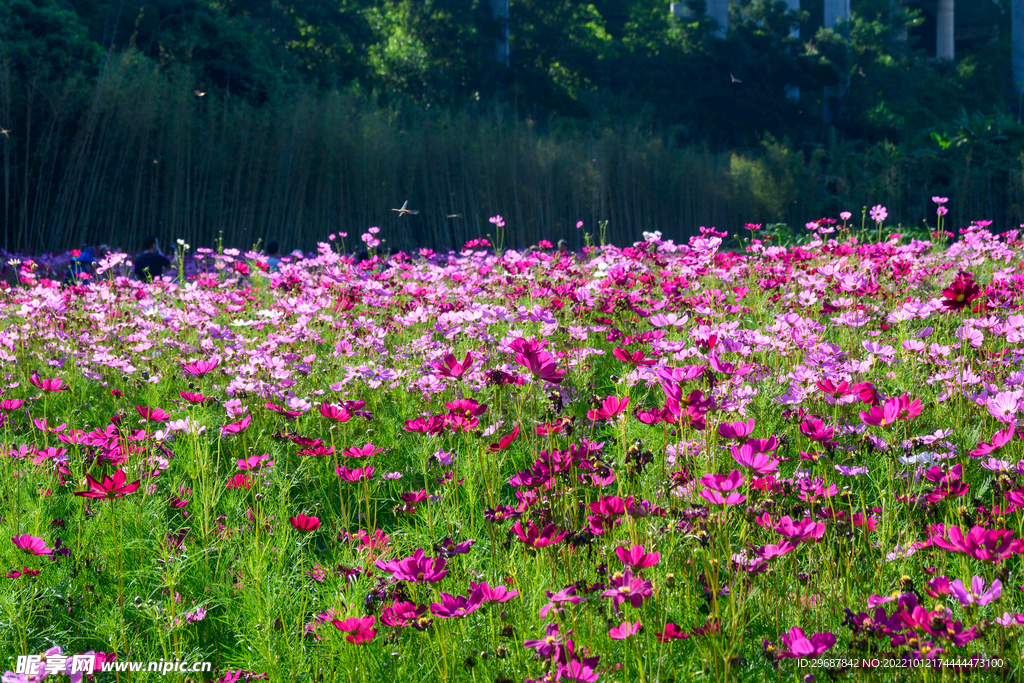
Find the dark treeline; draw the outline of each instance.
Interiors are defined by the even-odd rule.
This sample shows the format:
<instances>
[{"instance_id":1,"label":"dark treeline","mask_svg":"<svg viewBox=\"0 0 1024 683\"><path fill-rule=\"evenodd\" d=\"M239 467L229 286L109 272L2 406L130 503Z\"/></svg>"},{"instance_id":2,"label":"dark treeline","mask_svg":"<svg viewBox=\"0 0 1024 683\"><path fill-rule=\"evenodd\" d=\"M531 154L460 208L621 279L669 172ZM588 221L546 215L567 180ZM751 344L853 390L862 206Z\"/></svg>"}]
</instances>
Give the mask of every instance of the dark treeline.
<instances>
[{"instance_id":1,"label":"dark treeline","mask_svg":"<svg viewBox=\"0 0 1024 683\"><path fill-rule=\"evenodd\" d=\"M511 0L507 23L487 0L307 0L289 5L273 0L0 0L0 121L3 149L3 247L48 251L101 241L130 249L145 233L207 246L219 238L238 247L277 238L286 249L310 247L329 233L347 232L349 245L375 224L392 247L450 246L493 231L487 217L501 213L507 221L505 246L562 238L579 244L578 220L593 234L604 220L610 241L629 242L646 229L681 239L702 225L736 230L745 222L803 222L872 204L888 205L891 222L919 227L934 216L933 194L950 196L953 225L992 218L1000 229L1024 221L1024 130L1009 70L1009 0L978 4L976 23L985 28L958 42L955 64L928 58L928 3L853 0L850 22L822 29L820 1L797 14L769 0L734 2L727 39L718 39L696 0L688 20L670 16L667 2L648 0ZM401 218L389 210L408 199L419 215Z\"/></svg>"}]
</instances>

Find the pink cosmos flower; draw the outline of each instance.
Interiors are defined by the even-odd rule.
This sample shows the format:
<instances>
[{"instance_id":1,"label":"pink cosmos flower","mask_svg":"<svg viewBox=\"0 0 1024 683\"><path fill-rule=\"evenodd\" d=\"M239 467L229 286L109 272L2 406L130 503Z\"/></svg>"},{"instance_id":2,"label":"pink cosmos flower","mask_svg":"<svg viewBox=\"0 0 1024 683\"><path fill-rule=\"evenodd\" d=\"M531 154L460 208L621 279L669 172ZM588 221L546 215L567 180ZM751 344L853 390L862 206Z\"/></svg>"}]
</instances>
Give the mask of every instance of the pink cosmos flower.
<instances>
[{"instance_id":1,"label":"pink cosmos flower","mask_svg":"<svg viewBox=\"0 0 1024 683\"><path fill-rule=\"evenodd\" d=\"M386 562L379 559L376 563L377 568L384 572L392 574L395 580L421 583L441 581L449 572L445 568L447 561L443 558L433 558L425 557L423 549L417 549L412 556L403 559Z\"/></svg>"},{"instance_id":2,"label":"pink cosmos flower","mask_svg":"<svg viewBox=\"0 0 1024 683\"><path fill-rule=\"evenodd\" d=\"M191 364L187 364L183 366L184 371L195 376L203 376L215 369L219 364L219 359L215 359L213 360L201 360Z\"/></svg>"},{"instance_id":3,"label":"pink cosmos flower","mask_svg":"<svg viewBox=\"0 0 1024 683\"><path fill-rule=\"evenodd\" d=\"M453 596L447 593L441 592L441 603L431 603L430 608L435 617L447 619L448 618L459 618L464 617L479 609L483 603L482 593L479 591L475 591L468 596Z\"/></svg>"},{"instance_id":4,"label":"pink cosmos flower","mask_svg":"<svg viewBox=\"0 0 1024 683\"><path fill-rule=\"evenodd\" d=\"M559 632L559 625L556 623L548 623L545 628L545 635L543 639L527 640L523 643L524 647L530 649L535 649L538 657L545 659L557 658L562 642L562 636ZM564 635L569 635L573 632L570 631Z\"/></svg>"},{"instance_id":5,"label":"pink cosmos flower","mask_svg":"<svg viewBox=\"0 0 1024 683\"><path fill-rule=\"evenodd\" d=\"M949 588L949 592L963 605L973 605L984 606L1000 598L1001 592L1001 583L999 579L995 579L987 591L984 579L978 575L972 578L971 590L967 589L959 579L954 580Z\"/></svg>"},{"instance_id":6,"label":"pink cosmos flower","mask_svg":"<svg viewBox=\"0 0 1024 683\"><path fill-rule=\"evenodd\" d=\"M499 585L492 588L487 582L476 583L471 581L469 591L471 595L479 592L483 602L500 603L506 602L519 595L518 589L510 591L503 585Z\"/></svg>"},{"instance_id":7,"label":"pink cosmos flower","mask_svg":"<svg viewBox=\"0 0 1024 683\"><path fill-rule=\"evenodd\" d=\"M959 527L955 526L946 529L941 525L936 525L934 534L930 540L936 546L950 551L962 553L979 560L996 563L1022 551L1020 540L1015 539L1012 531L1004 529L986 529L979 525L975 526L965 535Z\"/></svg>"},{"instance_id":8,"label":"pink cosmos flower","mask_svg":"<svg viewBox=\"0 0 1024 683\"><path fill-rule=\"evenodd\" d=\"M888 216L886 207L879 205L874 205L870 211L869 215L872 221L879 222L884 222Z\"/></svg>"},{"instance_id":9,"label":"pink cosmos flower","mask_svg":"<svg viewBox=\"0 0 1024 683\"><path fill-rule=\"evenodd\" d=\"M623 546L616 547L616 555L621 562L635 570L639 570L656 565L660 560L660 553L645 553L644 547L640 545L634 545L628 550Z\"/></svg>"},{"instance_id":10,"label":"pink cosmos flower","mask_svg":"<svg viewBox=\"0 0 1024 683\"><path fill-rule=\"evenodd\" d=\"M647 358L642 350L637 350L631 353L624 348L618 347L613 350L613 356L620 360L636 367L643 367L656 365L658 361L653 358Z\"/></svg>"},{"instance_id":11,"label":"pink cosmos flower","mask_svg":"<svg viewBox=\"0 0 1024 683\"><path fill-rule=\"evenodd\" d=\"M343 423L348 421L352 418L352 414L343 406L336 406L324 403L321 403L318 407L320 414L324 417L328 419Z\"/></svg>"},{"instance_id":12,"label":"pink cosmos flower","mask_svg":"<svg viewBox=\"0 0 1024 683\"><path fill-rule=\"evenodd\" d=\"M60 378L56 378L40 379L35 371L30 378L30 383L46 393L52 393L69 390L69 386Z\"/></svg>"},{"instance_id":13,"label":"pink cosmos flower","mask_svg":"<svg viewBox=\"0 0 1024 683\"><path fill-rule=\"evenodd\" d=\"M249 456L245 459L239 459L237 462L238 468L243 471L248 471L257 472L265 468L268 468L274 465L274 461L270 459L270 454Z\"/></svg>"},{"instance_id":14,"label":"pink cosmos flower","mask_svg":"<svg viewBox=\"0 0 1024 683\"><path fill-rule=\"evenodd\" d=\"M519 426L518 425L514 427L512 432L501 437L498 442L490 444L487 450L492 453L499 452L506 448L517 439L520 432Z\"/></svg>"},{"instance_id":15,"label":"pink cosmos flower","mask_svg":"<svg viewBox=\"0 0 1024 683\"><path fill-rule=\"evenodd\" d=\"M381 620L385 625L398 628L402 628L407 627L420 620L426 613L429 608L425 605L416 605L415 603L404 601L399 601L384 609L382 613Z\"/></svg>"},{"instance_id":16,"label":"pink cosmos flower","mask_svg":"<svg viewBox=\"0 0 1024 683\"><path fill-rule=\"evenodd\" d=\"M709 355L709 364L715 371L728 376L743 376L749 373L753 368L752 364L743 365L728 363L719 359L717 355L713 353Z\"/></svg>"},{"instance_id":17,"label":"pink cosmos flower","mask_svg":"<svg viewBox=\"0 0 1024 683\"><path fill-rule=\"evenodd\" d=\"M559 384L564 380L565 371L556 368L555 358L549 353L541 349L535 340L515 340L519 342L525 342L518 345L521 349L517 349L514 357L517 364L528 369L535 378L554 384Z\"/></svg>"},{"instance_id":18,"label":"pink cosmos flower","mask_svg":"<svg viewBox=\"0 0 1024 683\"><path fill-rule=\"evenodd\" d=\"M627 600L633 607L638 608L642 606L644 598L649 598L653 596L653 587L652 583L635 576L628 570L621 575L614 576L609 583L609 588L600 596L604 598L611 598L613 602L613 608L616 614L620 613L619 605Z\"/></svg>"},{"instance_id":19,"label":"pink cosmos flower","mask_svg":"<svg viewBox=\"0 0 1024 683\"><path fill-rule=\"evenodd\" d=\"M629 402L629 396L622 399L614 396L609 396L604 399L599 409L591 409L587 414L588 418L595 421L605 419L610 419L624 412L628 406Z\"/></svg>"},{"instance_id":20,"label":"pink cosmos flower","mask_svg":"<svg viewBox=\"0 0 1024 683\"><path fill-rule=\"evenodd\" d=\"M795 542L807 542L820 540L824 534L825 528L825 524L821 522L815 523L811 518L806 518L796 522L787 515L781 518L774 528L777 533L785 538Z\"/></svg>"},{"instance_id":21,"label":"pink cosmos flower","mask_svg":"<svg viewBox=\"0 0 1024 683\"><path fill-rule=\"evenodd\" d=\"M610 629L608 634L611 639L618 640L624 640L638 633L642 629L641 622L632 623L625 621L617 627L614 627Z\"/></svg>"},{"instance_id":22,"label":"pink cosmos flower","mask_svg":"<svg viewBox=\"0 0 1024 683\"><path fill-rule=\"evenodd\" d=\"M402 430L424 434L439 434L444 430L445 422L443 417L439 416L431 416L426 418L422 417L408 420Z\"/></svg>"},{"instance_id":23,"label":"pink cosmos flower","mask_svg":"<svg viewBox=\"0 0 1024 683\"><path fill-rule=\"evenodd\" d=\"M676 640L689 638L690 634L679 630L678 626L672 622L667 622L663 631L654 633L657 639L660 643L667 643Z\"/></svg>"},{"instance_id":24,"label":"pink cosmos flower","mask_svg":"<svg viewBox=\"0 0 1024 683\"><path fill-rule=\"evenodd\" d=\"M268 409L273 411L283 416L288 419L294 419L302 415L301 411L290 410L282 406L280 406L272 402L267 401L264 405Z\"/></svg>"},{"instance_id":25,"label":"pink cosmos flower","mask_svg":"<svg viewBox=\"0 0 1024 683\"><path fill-rule=\"evenodd\" d=\"M717 431L719 435L728 440L738 440L742 443L753 431L756 421L752 418L743 422L725 423L720 424Z\"/></svg>"},{"instance_id":26,"label":"pink cosmos flower","mask_svg":"<svg viewBox=\"0 0 1024 683\"><path fill-rule=\"evenodd\" d=\"M763 475L771 474L777 471L779 461L771 459L768 454L755 451L752 444L748 443L737 448L736 446L731 447L731 453L735 461L741 466L751 470L758 474Z\"/></svg>"},{"instance_id":27,"label":"pink cosmos flower","mask_svg":"<svg viewBox=\"0 0 1024 683\"><path fill-rule=\"evenodd\" d=\"M347 457L359 459L366 458L382 453L384 449L379 447L375 447L372 443L368 443L361 447L351 447L340 452Z\"/></svg>"},{"instance_id":28,"label":"pink cosmos flower","mask_svg":"<svg viewBox=\"0 0 1024 683\"><path fill-rule=\"evenodd\" d=\"M473 364L473 358L468 350L463 361L459 362L454 354L448 354L441 361L432 363L438 376L457 380L461 380L463 376Z\"/></svg>"},{"instance_id":29,"label":"pink cosmos flower","mask_svg":"<svg viewBox=\"0 0 1024 683\"><path fill-rule=\"evenodd\" d=\"M899 418L900 410L900 404L899 399L888 399L883 406L874 406L868 411L861 411L859 415L861 419L865 424L873 426L890 427L894 425Z\"/></svg>"},{"instance_id":30,"label":"pink cosmos flower","mask_svg":"<svg viewBox=\"0 0 1024 683\"><path fill-rule=\"evenodd\" d=\"M118 469L111 478L105 476L101 482L94 480L90 475L86 473L86 482L89 489L84 491L74 492L76 496L92 498L115 499L122 498L138 489L140 485L140 479L126 485L126 475L123 470Z\"/></svg>"},{"instance_id":31,"label":"pink cosmos flower","mask_svg":"<svg viewBox=\"0 0 1024 683\"><path fill-rule=\"evenodd\" d=\"M331 619L331 623L342 633L348 633L346 640L353 644L359 644L370 641L376 636L376 629L372 628L375 623L376 618L372 616L347 619L343 621L335 619Z\"/></svg>"},{"instance_id":32,"label":"pink cosmos flower","mask_svg":"<svg viewBox=\"0 0 1024 683\"><path fill-rule=\"evenodd\" d=\"M579 661L572 660L563 664L559 664L556 675L558 680L583 683L594 683L599 680L599 673L595 671L592 666Z\"/></svg>"},{"instance_id":33,"label":"pink cosmos flower","mask_svg":"<svg viewBox=\"0 0 1024 683\"><path fill-rule=\"evenodd\" d=\"M45 541L41 538L26 534L22 534L11 538L16 547L26 553L37 556L48 555L53 554L53 549L47 547Z\"/></svg>"},{"instance_id":34,"label":"pink cosmos flower","mask_svg":"<svg viewBox=\"0 0 1024 683\"><path fill-rule=\"evenodd\" d=\"M534 522L530 521L528 529L524 531L521 519L517 521L510 531L514 534L529 548L537 548L549 546L559 542L565 538L568 532L564 531L559 533L554 524L551 523L542 528L538 528Z\"/></svg>"},{"instance_id":35,"label":"pink cosmos flower","mask_svg":"<svg viewBox=\"0 0 1024 683\"><path fill-rule=\"evenodd\" d=\"M163 410L159 408L152 408L140 406L136 406L136 410L144 419L152 421L169 421L171 416Z\"/></svg>"},{"instance_id":36,"label":"pink cosmos flower","mask_svg":"<svg viewBox=\"0 0 1024 683\"><path fill-rule=\"evenodd\" d=\"M818 658L832 647L836 643L836 638L831 632L817 633L808 638L800 628L794 627L781 637L786 649L779 652L780 658L813 659Z\"/></svg>"},{"instance_id":37,"label":"pink cosmos flower","mask_svg":"<svg viewBox=\"0 0 1024 683\"><path fill-rule=\"evenodd\" d=\"M301 514L294 517L290 517L289 520L290 524L297 530L305 532L309 532L317 530L320 526L321 523L318 517Z\"/></svg>"},{"instance_id":38,"label":"pink cosmos flower","mask_svg":"<svg viewBox=\"0 0 1024 683\"><path fill-rule=\"evenodd\" d=\"M237 474L232 477L229 477L225 484L226 488L231 489L249 489L252 485L253 481L247 474Z\"/></svg>"},{"instance_id":39,"label":"pink cosmos flower","mask_svg":"<svg viewBox=\"0 0 1024 683\"><path fill-rule=\"evenodd\" d=\"M335 471L338 477L345 481L352 482L356 482L364 479L368 480L372 478L375 468L371 466L363 468L355 468L351 469L343 467L338 467Z\"/></svg>"},{"instance_id":40,"label":"pink cosmos flower","mask_svg":"<svg viewBox=\"0 0 1024 683\"><path fill-rule=\"evenodd\" d=\"M583 598L576 595L576 586L570 586L554 594L549 591L545 590L545 594L550 601L540 609L540 616L545 619L553 609L556 613L562 611L562 604L566 603L575 605L583 602Z\"/></svg>"},{"instance_id":41,"label":"pink cosmos flower","mask_svg":"<svg viewBox=\"0 0 1024 683\"><path fill-rule=\"evenodd\" d=\"M252 418L251 414L248 414L239 421L221 426L221 435L224 436L241 433L243 431L251 424Z\"/></svg>"}]
</instances>

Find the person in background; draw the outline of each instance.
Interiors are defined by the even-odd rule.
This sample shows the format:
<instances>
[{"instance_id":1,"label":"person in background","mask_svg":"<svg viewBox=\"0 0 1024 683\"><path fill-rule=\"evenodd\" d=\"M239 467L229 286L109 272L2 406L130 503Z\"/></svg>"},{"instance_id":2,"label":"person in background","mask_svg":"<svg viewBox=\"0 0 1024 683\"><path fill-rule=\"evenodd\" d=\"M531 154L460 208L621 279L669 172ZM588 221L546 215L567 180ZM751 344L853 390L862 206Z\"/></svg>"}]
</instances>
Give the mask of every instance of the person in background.
<instances>
[{"instance_id":1,"label":"person in background","mask_svg":"<svg viewBox=\"0 0 1024 683\"><path fill-rule=\"evenodd\" d=\"M143 252L134 261L134 272L137 279L144 282L150 282L163 275L163 270L171 265L171 261L160 252L158 241L155 236L147 236L143 241Z\"/></svg>"},{"instance_id":2,"label":"person in background","mask_svg":"<svg viewBox=\"0 0 1024 683\"><path fill-rule=\"evenodd\" d=\"M88 280L91 276L91 270L95 260L92 247L84 246L81 250L74 250L71 252L72 258L65 276L64 280L66 284L74 285L78 285Z\"/></svg>"},{"instance_id":3,"label":"person in background","mask_svg":"<svg viewBox=\"0 0 1024 683\"><path fill-rule=\"evenodd\" d=\"M567 241L564 239L560 239L557 244L559 254L566 254L569 250Z\"/></svg>"},{"instance_id":4,"label":"person in background","mask_svg":"<svg viewBox=\"0 0 1024 683\"><path fill-rule=\"evenodd\" d=\"M264 251L267 258L268 267L270 272L274 272L278 271L281 260L279 256L280 245L276 240L272 240L267 243Z\"/></svg>"}]
</instances>

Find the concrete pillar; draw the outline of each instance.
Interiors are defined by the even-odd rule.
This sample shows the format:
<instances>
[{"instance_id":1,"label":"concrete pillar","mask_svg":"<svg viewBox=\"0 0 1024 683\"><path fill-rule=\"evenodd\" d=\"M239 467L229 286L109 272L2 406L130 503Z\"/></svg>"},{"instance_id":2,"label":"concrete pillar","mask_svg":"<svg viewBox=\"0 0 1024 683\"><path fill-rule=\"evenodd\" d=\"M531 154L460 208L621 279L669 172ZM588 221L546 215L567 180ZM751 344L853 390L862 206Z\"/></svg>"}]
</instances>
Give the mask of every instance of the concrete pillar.
<instances>
[{"instance_id":1,"label":"concrete pillar","mask_svg":"<svg viewBox=\"0 0 1024 683\"><path fill-rule=\"evenodd\" d=\"M848 21L850 13L850 0L823 0L823 23L826 28L836 28L839 23ZM837 111L833 109L832 100L839 98L846 87L842 86L838 88L829 87L825 89L824 97L825 101L823 114L825 122L829 124L833 123L837 116Z\"/></svg>"},{"instance_id":2,"label":"concrete pillar","mask_svg":"<svg viewBox=\"0 0 1024 683\"><path fill-rule=\"evenodd\" d=\"M690 11L688 2L675 2L670 4L670 14L681 20L690 20L692 17L692 12Z\"/></svg>"},{"instance_id":3,"label":"concrete pillar","mask_svg":"<svg viewBox=\"0 0 1024 683\"><path fill-rule=\"evenodd\" d=\"M786 88L786 95L789 100L794 101L799 101L800 97L800 92L799 87L787 85ZM799 12L800 8L800 0L787 0L787 9L790 11ZM795 26L791 31L790 36L799 40L800 34L799 26Z\"/></svg>"},{"instance_id":4,"label":"concrete pillar","mask_svg":"<svg viewBox=\"0 0 1024 683\"><path fill-rule=\"evenodd\" d=\"M707 14L712 19L718 24L718 27L713 34L723 39L728 35L729 19L729 0L706 0Z\"/></svg>"},{"instance_id":5,"label":"concrete pillar","mask_svg":"<svg viewBox=\"0 0 1024 683\"><path fill-rule=\"evenodd\" d=\"M509 33L508 29L509 7L509 0L489 0L493 18L502 25L501 35L496 42L495 49L495 59L509 66Z\"/></svg>"},{"instance_id":6,"label":"concrete pillar","mask_svg":"<svg viewBox=\"0 0 1024 683\"><path fill-rule=\"evenodd\" d=\"M1024 93L1024 0L1012 0L1011 16L1011 52L1012 74L1014 88L1019 93Z\"/></svg>"},{"instance_id":7,"label":"concrete pillar","mask_svg":"<svg viewBox=\"0 0 1024 683\"><path fill-rule=\"evenodd\" d=\"M823 4L824 14L823 19L825 28L834 28L840 21L849 21L850 9L850 0L824 0Z\"/></svg>"},{"instance_id":8,"label":"concrete pillar","mask_svg":"<svg viewBox=\"0 0 1024 683\"><path fill-rule=\"evenodd\" d=\"M953 60L955 56L954 49L954 0L938 0L936 55L937 59Z\"/></svg>"}]
</instances>

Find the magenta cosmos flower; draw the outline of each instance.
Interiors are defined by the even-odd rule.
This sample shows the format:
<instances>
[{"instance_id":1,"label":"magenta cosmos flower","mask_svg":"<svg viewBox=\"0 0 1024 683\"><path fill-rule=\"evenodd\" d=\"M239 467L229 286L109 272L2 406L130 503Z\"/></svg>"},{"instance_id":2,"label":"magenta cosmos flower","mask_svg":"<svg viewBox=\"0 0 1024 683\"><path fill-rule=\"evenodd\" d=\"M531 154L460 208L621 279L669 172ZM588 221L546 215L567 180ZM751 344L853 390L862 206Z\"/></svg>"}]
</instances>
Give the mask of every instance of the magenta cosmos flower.
<instances>
[{"instance_id":1,"label":"magenta cosmos flower","mask_svg":"<svg viewBox=\"0 0 1024 683\"><path fill-rule=\"evenodd\" d=\"M985 606L1001 597L1001 580L995 579L987 591L984 579L976 575L972 580L970 589L964 586L963 582L959 579L954 580L949 588L949 592L963 605L972 605Z\"/></svg>"},{"instance_id":2,"label":"magenta cosmos flower","mask_svg":"<svg viewBox=\"0 0 1024 683\"><path fill-rule=\"evenodd\" d=\"M218 367L219 363L218 359L212 360L201 360L194 363L184 365L183 368L186 373L196 376L203 376Z\"/></svg>"},{"instance_id":3,"label":"magenta cosmos flower","mask_svg":"<svg viewBox=\"0 0 1024 683\"><path fill-rule=\"evenodd\" d=\"M737 448L736 446L731 447L731 453L735 461L743 467L753 471L757 474L764 475L771 474L777 471L778 461L772 459L770 455L757 451L749 442Z\"/></svg>"},{"instance_id":4,"label":"magenta cosmos flower","mask_svg":"<svg viewBox=\"0 0 1024 683\"><path fill-rule=\"evenodd\" d=\"M698 492L701 497L715 505L732 505L740 503L746 500L746 496L735 491L745 482L745 478L739 470L733 470L729 475L715 474L706 475L700 479L700 483L707 487Z\"/></svg>"},{"instance_id":5,"label":"magenta cosmos flower","mask_svg":"<svg viewBox=\"0 0 1024 683\"><path fill-rule=\"evenodd\" d=\"M745 421L730 423L724 423L720 424L717 431L719 435L726 439L733 440L740 440L741 442L752 433L755 425L755 420L752 418Z\"/></svg>"},{"instance_id":6,"label":"magenta cosmos flower","mask_svg":"<svg viewBox=\"0 0 1024 683\"><path fill-rule=\"evenodd\" d=\"M349 421L351 419L352 415L344 406L336 406L324 403L319 405L318 410L323 417L342 423Z\"/></svg>"},{"instance_id":7,"label":"magenta cosmos flower","mask_svg":"<svg viewBox=\"0 0 1024 683\"><path fill-rule=\"evenodd\" d=\"M309 532L317 530L320 526L321 523L318 517L300 514L294 517L290 517L289 521L294 528L300 531Z\"/></svg>"},{"instance_id":8,"label":"magenta cosmos flower","mask_svg":"<svg viewBox=\"0 0 1024 683\"><path fill-rule=\"evenodd\" d=\"M819 540L823 535L825 530L825 524L821 522L815 522L809 518L803 519L798 522L793 521L788 515L781 518L774 528L777 533L785 538L795 542L807 542Z\"/></svg>"},{"instance_id":9,"label":"magenta cosmos flower","mask_svg":"<svg viewBox=\"0 0 1024 683\"><path fill-rule=\"evenodd\" d=\"M624 640L638 633L642 629L641 622L632 623L625 621L618 626L610 629L608 634L611 639L618 640Z\"/></svg>"},{"instance_id":10,"label":"magenta cosmos flower","mask_svg":"<svg viewBox=\"0 0 1024 683\"><path fill-rule=\"evenodd\" d=\"M371 442L361 447L351 447L345 450L341 451L341 454L351 458L355 458L359 459L366 458L382 453L384 449L373 445Z\"/></svg>"},{"instance_id":11,"label":"magenta cosmos flower","mask_svg":"<svg viewBox=\"0 0 1024 683\"><path fill-rule=\"evenodd\" d=\"M520 432L519 426L515 426L512 432L501 437L498 442L490 444L487 450L492 453L499 452L505 449L513 442L517 439Z\"/></svg>"},{"instance_id":12,"label":"magenta cosmos flower","mask_svg":"<svg viewBox=\"0 0 1024 683\"><path fill-rule=\"evenodd\" d=\"M482 593L479 591L474 591L468 596L455 596L442 592L441 597L442 602L439 603L435 602L430 604L431 611L435 617L447 619L448 618L459 618L464 617L479 609L483 603Z\"/></svg>"},{"instance_id":13,"label":"magenta cosmos flower","mask_svg":"<svg viewBox=\"0 0 1024 683\"><path fill-rule=\"evenodd\" d=\"M945 529L941 525L937 525L937 532L931 538L933 545L950 551L962 553L979 560L995 563L1007 558L1016 552L1021 552L1021 541L1014 538L1013 532L1005 529L994 529L988 530L981 526L975 526L965 535L959 527L955 526Z\"/></svg>"},{"instance_id":14,"label":"magenta cosmos flower","mask_svg":"<svg viewBox=\"0 0 1024 683\"><path fill-rule=\"evenodd\" d=\"M30 379L30 383L46 393L53 393L68 390L69 386L60 378L56 378L40 379L37 373L33 373Z\"/></svg>"},{"instance_id":15,"label":"magenta cosmos flower","mask_svg":"<svg viewBox=\"0 0 1024 683\"><path fill-rule=\"evenodd\" d=\"M137 412L145 419L151 421L159 421L161 422L170 420L170 414L159 408L152 408L141 406L136 406Z\"/></svg>"},{"instance_id":16,"label":"magenta cosmos flower","mask_svg":"<svg viewBox=\"0 0 1024 683\"><path fill-rule=\"evenodd\" d=\"M524 530L521 521L517 521L511 530L528 548L537 548L552 545L559 542L565 538L568 532L564 531L559 533L554 524L549 524L542 528L538 528L534 522L530 521L528 529Z\"/></svg>"},{"instance_id":17,"label":"magenta cosmos flower","mask_svg":"<svg viewBox=\"0 0 1024 683\"><path fill-rule=\"evenodd\" d=\"M659 553L646 553L644 547L639 545L634 545L628 550L623 546L616 547L616 555L621 562L633 569L638 570L658 564L661 557Z\"/></svg>"},{"instance_id":18,"label":"magenta cosmos flower","mask_svg":"<svg viewBox=\"0 0 1024 683\"><path fill-rule=\"evenodd\" d=\"M11 538L15 546L26 553L37 556L48 555L52 554L53 549L47 547L45 541L41 538L26 534L22 534Z\"/></svg>"},{"instance_id":19,"label":"magenta cosmos flower","mask_svg":"<svg viewBox=\"0 0 1024 683\"><path fill-rule=\"evenodd\" d=\"M470 595L479 592L483 602L502 603L506 602L519 595L518 589L510 591L503 585L492 587L486 582L477 583L470 581Z\"/></svg>"},{"instance_id":20,"label":"magenta cosmos flower","mask_svg":"<svg viewBox=\"0 0 1024 683\"><path fill-rule=\"evenodd\" d=\"M105 477L100 483L86 473L86 478L89 489L85 491L74 492L74 495L83 497L113 499L122 498L138 489L140 485L140 479L126 485L126 476L123 470L119 470L111 477Z\"/></svg>"},{"instance_id":21,"label":"magenta cosmos flower","mask_svg":"<svg viewBox=\"0 0 1024 683\"><path fill-rule=\"evenodd\" d=\"M604 399L599 408L588 411L587 417L594 421L613 418L622 413L627 409L629 402L629 396L622 399L614 396L609 396Z\"/></svg>"},{"instance_id":22,"label":"magenta cosmos flower","mask_svg":"<svg viewBox=\"0 0 1024 683\"><path fill-rule=\"evenodd\" d=\"M382 571L393 575L395 580L421 583L441 581L449 572L445 569L446 562L444 558L433 558L425 557L423 549L417 549L412 556L403 559L386 562L378 559L376 566Z\"/></svg>"},{"instance_id":23,"label":"magenta cosmos flower","mask_svg":"<svg viewBox=\"0 0 1024 683\"><path fill-rule=\"evenodd\" d=\"M454 354L448 354L440 361L435 361L432 366L439 377L444 377L456 380L461 380L463 376L473 364L473 360L471 354L467 351L463 360L460 362Z\"/></svg>"},{"instance_id":24,"label":"magenta cosmos flower","mask_svg":"<svg viewBox=\"0 0 1024 683\"><path fill-rule=\"evenodd\" d=\"M620 576L613 577L609 584L609 588L600 597L612 599L615 612L620 614L619 605L628 600L633 607L638 608L642 606L644 598L649 598L653 596L653 587L652 583L635 576L628 570Z\"/></svg>"},{"instance_id":25,"label":"magenta cosmos flower","mask_svg":"<svg viewBox=\"0 0 1024 683\"><path fill-rule=\"evenodd\" d=\"M779 654L781 658L795 658L799 659L808 658L812 659L820 656L834 645L836 641L836 637L831 632L817 633L808 638L801 629L794 627L781 637L786 650L781 650Z\"/></svg>"}]
</instances>

